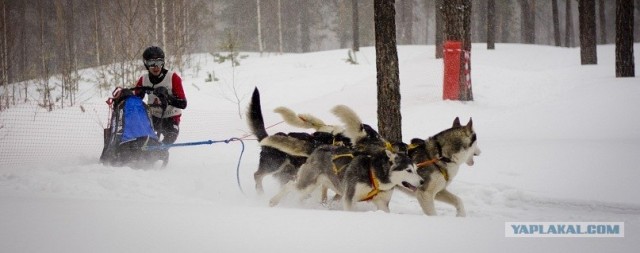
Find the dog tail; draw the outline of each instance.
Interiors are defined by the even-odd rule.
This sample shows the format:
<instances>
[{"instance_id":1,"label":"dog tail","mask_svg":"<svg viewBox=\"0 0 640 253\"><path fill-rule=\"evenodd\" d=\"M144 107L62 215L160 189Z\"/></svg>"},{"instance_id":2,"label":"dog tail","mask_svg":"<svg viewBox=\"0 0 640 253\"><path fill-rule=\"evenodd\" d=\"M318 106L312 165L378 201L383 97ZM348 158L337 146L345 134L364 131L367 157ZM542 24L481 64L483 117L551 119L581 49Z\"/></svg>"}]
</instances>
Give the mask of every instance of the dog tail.
<instances>
[{"instance_id":1,"label":"dog tail","mask_svg":"<svg viewBox=\"0 0 640 253\"><path fill-rule=\"evenodd\" d=\"M284 107L279 107L275 109L274 108L274 112L281 114L281 115L286 123L293 126L305 129L312 129L318 130L327 125L323 121L311 115L307 114L300 114L296 115L295 112L288 108Z\"/></svg>"},{"instance_id":2,"label":"dog tail","mask_svg":"<svg viewBox=\"0 0 640 253\"><path fill-rule=\"evenodd\" d=\"M246 114L248 124L252 133L257 137L258 141L261 141L269 136L264 125L264 122L261 110L260 99L258 88L256 87L254 90L249 106L249 109Z\"/></svg>"},{"instance_id":3,"label":"dog tail","mask_svg":"<svg viewBox=\"0 0 640 253\"><path fill-rule=\"evenodd\" d=\"M338 117L345 126L344 129L344 135L352 140L352 143L357 143L358 141L366 136L366 132L364 131L362 122L357 114L350 108L344 105L337 105L332 109L332 113Z\"/></svg>"},{"instance_id":4,"label":"dog tail","mask_svg":"<svg viewBox=\"0 0 640 253\"><path fill-rule=\"evenodd\" d=\"M291 109L284 107L279 107L275 109L274 108L274 112L281 114L281 115L286 123L293 126L305 129L315 129L315 131L320 132L335 134L341 133L343 131L340 127L332 125L328 125L318 118L310 114L295 114Z\"/></svg>"},{"instance_id":5,"label":"dog tail","mask_svg":"<svg viewBox=\"0 0 640 253\"><path fill-rule=\"evenodd\" d=\"M310 142L302 140L292 137L284 135L274 135L264 138L260 143L261 146L266 146L274 148L293 156L297 156L308 157L313 151L313 146Z\"/></svg>"}]
</instances>

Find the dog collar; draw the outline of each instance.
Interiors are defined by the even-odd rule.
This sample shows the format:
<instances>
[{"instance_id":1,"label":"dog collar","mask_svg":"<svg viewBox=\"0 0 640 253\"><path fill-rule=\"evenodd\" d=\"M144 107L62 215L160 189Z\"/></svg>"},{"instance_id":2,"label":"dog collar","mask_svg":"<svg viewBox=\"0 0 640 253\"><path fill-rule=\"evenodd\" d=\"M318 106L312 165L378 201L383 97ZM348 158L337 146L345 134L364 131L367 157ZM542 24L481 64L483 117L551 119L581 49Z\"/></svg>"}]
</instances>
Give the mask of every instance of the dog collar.
<instances>
[{"instance_id":1,"label":"dog collar","mask_svg":"<svg viewBox=\"0 0 640 253\"><path fill-rule=\"evenodd\" d=\"M371 200L380 192L379 187L379 181L375 175L375 174L372 167L369 171L369 178L373 189L362 199L359 201L367 201Z\"/></svg>"}]
</instances>

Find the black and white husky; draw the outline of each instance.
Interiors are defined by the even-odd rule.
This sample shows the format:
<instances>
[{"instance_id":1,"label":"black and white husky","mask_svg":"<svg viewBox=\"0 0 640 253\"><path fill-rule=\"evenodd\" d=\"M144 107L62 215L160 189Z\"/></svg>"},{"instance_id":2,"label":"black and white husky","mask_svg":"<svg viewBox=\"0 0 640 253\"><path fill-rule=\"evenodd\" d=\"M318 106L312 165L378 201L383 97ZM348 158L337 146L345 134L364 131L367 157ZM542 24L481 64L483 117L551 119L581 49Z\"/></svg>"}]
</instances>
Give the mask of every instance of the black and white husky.
<instances>
[{"instance_id":1,"label":"black and white husky","mask_svg":"<svg viewBox=\"0 0 640 253\"><path fill-rule=\"evenodd\" d=\"M456 208L457 216L462 217L466 216L466 212L461 199L457 196L447 190L447 186L451 183L458 173L459 168L462 163L472 166L474 163L473 157L480 155L481 152L478 146L477 135L473 128L473 123L471 118L465 127L460 124L459 118L455 118L452 127L426 139L412 139L408 149L408 154L417 165L419 174L424 180L424 184L417 189L416 196L425 215L437 215L434 200L438 200L452 205Z\"/></svg>"}]
</instances>

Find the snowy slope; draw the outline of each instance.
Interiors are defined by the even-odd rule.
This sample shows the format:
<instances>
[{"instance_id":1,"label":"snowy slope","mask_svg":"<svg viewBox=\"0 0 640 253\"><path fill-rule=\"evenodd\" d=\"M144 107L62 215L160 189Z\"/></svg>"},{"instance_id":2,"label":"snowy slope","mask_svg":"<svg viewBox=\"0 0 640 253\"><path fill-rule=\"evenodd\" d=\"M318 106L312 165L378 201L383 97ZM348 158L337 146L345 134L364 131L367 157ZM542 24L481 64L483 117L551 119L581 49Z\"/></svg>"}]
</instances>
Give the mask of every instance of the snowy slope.
<instances>
[{"instance_id":1,"label":"snowy slope","mask_svg":"<svg viewBox=\"0 0 640 253\"><path fill-rule=\"evenodd\" d=\"M278 191L278 184L267 177L265 196L258 196L253 189L253 174L258 162L259 147L255 140L246 140L239 175L244 194L238 188L235 171L242 144L236 142L172 149L169 165L164 170L140 170L103 166L97 162L102 146L102 128L106 119L105 95L90 91L83 92L83 112L76 107L45 113L33 105L24 105L0 114L0 152L20 158L0 162L0 252L420 252L439 251L462 252L493 252L497 250L589 252L630 252L640 247L640 199L634 195L639 191L640 112L640 80L636 78L615 78L613 45L598 46L598 66L580 66L579 50L544 46L499 44L496 50L487 51L484 44L476 44L472 53L473 102L442 101L442 61L433 58L433 46L400 46L399 50L404 138L427 137L449 127L457 115L464 123L472 116L482 152L473 167L463 166L449 189L463 198L469 218L456 218L452 207L437 202L438 217L424 216L416 200L400 192L394 195L390 214L375 211L371 204L359 204L357 213L343 212L338 202L324 208L313 198L301 204L292 197L274 209L267 206L268 199ZM245 136L248 130L244 119L239 118L238 106L243 114L251 92L256 85L261 91L263 111L267 126L282 120L271 109L284 105L298 112L311 113L332 124L339 121L328 111L337 104L349 105L369 124L376 126L376 81L374 48L363 48L358 57L359 65L345 64L346 50L310 53L260 56L252 53L234 70L227 64L214 64L209 55L193 55L198 65L182 73L189 105L184 114L179 142L218 140ZM527 222L557 221L562 222L625 222L625 238L505 238L504 227L506 221ZM267 131L301 131L280 123ZM214 70L220 82L204 82L206 74ZM639 60L640 44L635 44L635 58ZM89 82L83 85L87 90L94 85ZM233 103L236 94L243 100Z\"/></svg>"}]
</instances>

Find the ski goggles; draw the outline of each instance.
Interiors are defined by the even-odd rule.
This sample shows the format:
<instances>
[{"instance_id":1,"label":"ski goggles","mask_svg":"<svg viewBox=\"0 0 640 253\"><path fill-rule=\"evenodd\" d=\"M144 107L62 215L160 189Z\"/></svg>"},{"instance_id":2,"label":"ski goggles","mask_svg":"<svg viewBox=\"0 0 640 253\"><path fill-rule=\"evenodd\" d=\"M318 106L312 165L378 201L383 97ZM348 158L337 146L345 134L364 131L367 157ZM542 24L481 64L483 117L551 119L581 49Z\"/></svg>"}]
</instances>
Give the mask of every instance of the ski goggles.
<instances>
[{"instance_id":1,"label":"ski goggles","mask_svg":"<svg viewBox=\"0 0 640 253\"><path fill-rule=\"evenodd\" d=\"M145 65L149 67L163 67L164 63L164 59L160 58L156 59L144 60Z\"/></svg>"}]
</instances>

